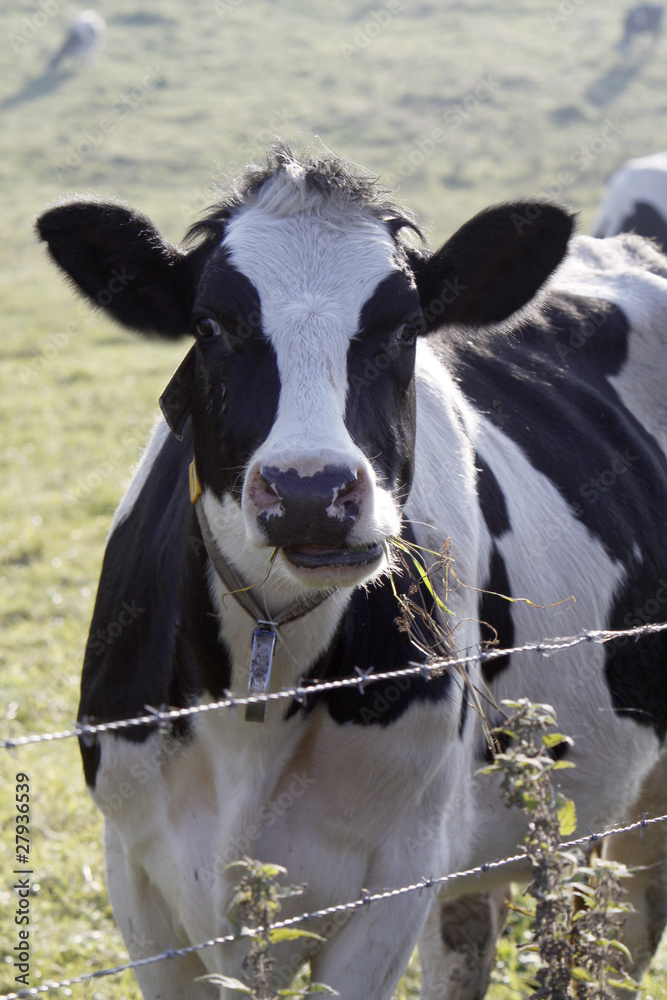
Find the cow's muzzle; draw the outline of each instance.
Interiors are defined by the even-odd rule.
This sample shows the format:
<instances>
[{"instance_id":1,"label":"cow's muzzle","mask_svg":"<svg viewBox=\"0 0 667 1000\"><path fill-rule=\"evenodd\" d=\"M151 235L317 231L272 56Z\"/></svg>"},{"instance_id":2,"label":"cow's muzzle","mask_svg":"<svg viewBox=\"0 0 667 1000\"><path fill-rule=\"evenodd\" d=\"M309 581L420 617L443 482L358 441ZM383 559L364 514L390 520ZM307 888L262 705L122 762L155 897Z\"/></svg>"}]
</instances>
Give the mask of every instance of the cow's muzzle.
<instances>
[{"instance_id":1,"label":"cow's muzzle","mask_svg":"<svg viewBox=\"0 0 667 1000\"><path fill-rule=\"evenodd\" d=\"M297 566L313 568L328 566L363 566L381 557L380 544L363 545L351 540L371 486L364 470L356 471L346 466L327 465L320 471L303 476L294 468L283 469L266 465L253 472L245 488L260 532L268 545L283 549L287 559Z\"/></svg>"}]
</instances>

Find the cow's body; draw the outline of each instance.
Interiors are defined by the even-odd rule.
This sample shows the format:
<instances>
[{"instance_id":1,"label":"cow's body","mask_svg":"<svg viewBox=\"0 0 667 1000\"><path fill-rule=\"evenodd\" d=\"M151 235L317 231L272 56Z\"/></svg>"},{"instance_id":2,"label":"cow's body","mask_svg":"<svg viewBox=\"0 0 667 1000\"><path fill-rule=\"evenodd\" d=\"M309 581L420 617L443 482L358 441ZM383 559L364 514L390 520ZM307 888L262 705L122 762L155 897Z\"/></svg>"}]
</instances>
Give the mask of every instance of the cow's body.
<instances>
[{"instance_id":1,"label":"cow's body","mask_svg":"<svg viewBox=\"0 0 667 1000\"><path fill-rule=\"evenodd\" d=\"M608 182L598 210L593 233L598 237L604 237L631 232L654 239L663 250L667 251L667 151L626 161L612 176Z\"/></svg>"},{"instance_id":2,"label":"cow's body","mask_svg":"<svg viewBox=\"0 0 667 1000\"><path fill-rule=\"evenodd\" d=\"M403 244L367 190L341 196L322 163L311 186L304 166L282 153L269 173L212 223L216 235L182 259L167 245L137 294L152 300L153 319L126 298L109 307L122 321L176 335L193 304L185 279L198 286L195 396L186 375L179 375L164 408L180 442L161 420L111 530L84 667L80 716L106 719L138 715L145 705L183 705L246 690L254 621L229 595L210 563L188 489L188 467L195 452L206 516L219 546L271 617L310 591L337 584L334 595L280 631L271 687L395 668L425 659L396 621L401 610L375 543L399 533L435 551L448 544L459 582L445 596L453 617L420 627L419 640L431 649L475 650L495 632L501 646L663 618L667 574L667 416L664 391L667 266L659 253L639 239L578 240L544 296L506 330L459 333L438 326L438 318L468 323L501 320L528 299L562 254L568 229L548 207L500 211L497 240L477 221L498 259L534 239L530 257L544 257L542 278L524 258L518 274L503 257L499 286L473 253L469 229L453 238L447 255L428 258ZM285 903L285 915L359 897L363 890L398 886L513 852L523 835L523 818L503 806L494 782L477 774L489 752L469 693L456 673L325 692L303 704L271 702L263 725L245 721L242 710L197 715L168 734L148 729L104 736L82 748L87 779L106 820L108 883L115 914L133 958L225 934L237 871L226 866L246 854L282 865L306 893ZM640 812L645 784L651 812L665 811L659 777L667 719L662 638L611 647L586 644L548 659L529 653L470 670L469 681L500 698L525 696L555 705L561 729L575 739L561 789L577 801L579 831ZM327 938L321 946L302 938L279 946L275 984L286 984L309 956L313 979L333 985L346 1000L389 999L423 926L424 997L471 1000L482 990L489 959L475 970L474 949L492 942L501 894L489 880L490 917L470 918L470 948L450 932L462 910L442 919L427 889L318 927ZM140 273L141 226L90 203L56 209L40 223L55 257L97 301L112 267ZM137 969L145 997L215 997L219 988L191 980L206 971L241 977L245 944ZM663 931L665 894L637 880L638 914L628 932L641 971ZM201 433L213 410L214 376L220 379L218 426L227 465L211 462L211 440ZM432 610L428 592L406 571L393 577L395 590ZM77 232L99 247L105 227L107 250L90 267L72 254ZM221 343L208 318L216 298L215 316L233 314L242 336ZM428 334L411 342L414 277ZM646 863L665 860L661 834L642 842ZM506 603L489 592L529 598L536 606ZM316 487L332 498L328 507L311 497ZM482 883L454 889L478 893Z\"/></svg>"}]
</instances>

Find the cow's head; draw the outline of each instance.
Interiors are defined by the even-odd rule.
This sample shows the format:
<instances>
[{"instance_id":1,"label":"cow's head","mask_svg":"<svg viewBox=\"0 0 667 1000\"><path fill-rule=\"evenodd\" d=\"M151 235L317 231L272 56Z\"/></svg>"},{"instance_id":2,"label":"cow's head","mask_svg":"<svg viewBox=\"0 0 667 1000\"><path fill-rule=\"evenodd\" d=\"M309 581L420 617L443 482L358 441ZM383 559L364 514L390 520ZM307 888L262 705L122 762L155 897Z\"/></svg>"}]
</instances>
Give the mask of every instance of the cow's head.
<instances>
[{"instance_id":1,"label":"cow's head","mask_svg":"<svg viewBox=\"0 0 667 1000\"><path fill-rule=\"evenodd\" d=\"M528 302L564 255L573 223L567 213L549 204L518 203L486 210L461 228L439 251L431 255L408 246L399 231L415 224L366 179L354 176L339 162L298 159L282 147L270 156L268 169L251 171L232 197L192 229L185 250L166 243L148 219L120 203L81 199L57 206L43 215L37 225L54 259L87 295L116 319L135 330L172 338L191 333L195 342L162 398L170 428L179 436L190 418L197 472L209 504L218 505L217 535L221 548L239 564L247 553L280 551L275 571L302 588L356 584L382 570L385 541L400 532L401 510L411 486L415 428L414 364L417 339L446 324L479 325L501 321Z\"/></svg>"}]
</instances>

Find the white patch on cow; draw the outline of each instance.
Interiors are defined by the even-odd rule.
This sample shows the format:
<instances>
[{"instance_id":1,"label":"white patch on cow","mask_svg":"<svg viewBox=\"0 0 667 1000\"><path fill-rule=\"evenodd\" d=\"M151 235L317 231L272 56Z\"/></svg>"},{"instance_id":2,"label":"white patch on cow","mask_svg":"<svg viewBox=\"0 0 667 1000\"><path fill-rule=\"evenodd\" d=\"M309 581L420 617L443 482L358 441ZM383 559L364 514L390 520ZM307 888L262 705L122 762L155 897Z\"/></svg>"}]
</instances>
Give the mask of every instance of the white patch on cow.
<instances>
[{"instance_id":1,"label":"white patch on cow","mask_svg":"<svg viewBox=\"0 0 667 1000\"><path fill-rule=\"evenodd\" d=\"M242 208L228 226L224 244L234 265L253 282L260 296L263 328L276 353L281 386L277 417L272 430L249 464L249 471L266 466L297 470L301 476L311 476L330 465L348 467L370 485L350 542L366 544L398 532L401 517L392 496L378 485L369 461L353 441L344 423L347 389L347 355L350 342L357 330L361 308L384 278L397 268L394 243L383 222L367 214L318 198L294 182L288 170L274 178L251 205ZM265 544L252 515L247 517L247 535L258 545Z\"/></svg>"},{"instance_id":2,"label":"white patch on cow","mask_svg":"<svg viewBox=\"0 0 667 1000\"><path fill-rule=\"evenodd\" d=\"M110 536L119 525L129 517L162 448L171 433L163 417L159 415L154 426L149 440L128 488L115 513L108 536Z\"/></svg>"},{"instance_id":3,"label":"white patch on cow","mask_svg":"<svg viewBox=\"0 0 667 1000\"><path fill-rule=\"evenodd\" d=\"M667 452L667 395L664 388L667 375L667 333L664 320L664 304L667 299L667 270L665 257L644 239L628 234L602 240L582 236L573 241L570 253L549 284L551 288L571 293L598 297L613 303L623 311L630 324L627 359L619 374L609 379L628 409L646 429L651 432Z\"/></svg>"},{"instance_id":4,"label":"white patch on cow","mask_svg":"<svg viewBox=\"0 0 667 1000\"><path fill-rule=\"evenodd\" d=\"M491 422L483 419L475 445L481 457L489 464L505 497L512 530L495 541L508 573L512 598L529 598L538 608L522 602L512 605L516 646L560 635L575 635L587 629L605 628L616 595L627 580L623 565L609 558L602 543L576 518L552 481L532 467L522 450ZM575 739L567 758L578 765L559 774L559 785L565 795L575 798L580 834L621 817L636 798L637 785L656 762L660 744L653 730L616 713L604 672L605 648L586 643L546 659L539 652L514 655L511 668L500 673L491 686L495 699L527 697L536 702L554 705L560 730ZM478 783L481 836L472 858L497 857L513 852L517 844L517 818L491 795L488 777Z\"/></svg>"},{"instance_id":5,"label":"white patch on cow","mask_svg":"<svg viewBox=\"0 0 667 1000\"><path fill-rule=\"evenodd\" d=\"M599 237L612 236L624 231L625 220L634 214L637 202L649 203L664 219L667 206L667 152L661 152L649 156L633 159L626 162L613 174L606 187L604 195L599 207L593 230Z\"/></svg>"},{"instance_id":6,"label":"white patch on cow","mask_svg":"<svg viewBox=\"0 0 667 1000\"><path fill-rule=\"evenodd\" d=\"M459 698L443 704L414 704L390 727L339 726L320 708L305 722L300 715L276 725L253 726L244 722L241 713L209 713L196 718L194 737L184 745L156 735L139 744L105 734L101 739L101 763L94 799L106 815L108 882L114 913L128 943L139 933L151 942L149 953L234 931L227 916L240 873L229 865L246 855L269 859L288 868L290 882L307 886L304 895L285 901L281 917L358 897L362 891L418 882L424 872L452 870L459 864L452 830L459 829L461 846L472 818L467 763L471 753L457 737ZM408 959L413 935L405 934L406 918L416 934L427 913L431 898L426 892L411 895L403 907L378 907L351 920L357 950L375 936ZM364 997L383 997L387 991L372 979L376 963L343 962L350 949L342 943L347 917L330 927L339 931L313 955L313 976L333 984L345 998L356 996L361 982ZM183 987L187 972L161 964L161 969L138 968L137 975L147 994L174 998L191 993ZM241 977L242 946L199 952L200 970ZM286 986L297 963L310 954L303 941L294 941L277 953L288 971L280 973Z\"/></svg>"}]
</instances>

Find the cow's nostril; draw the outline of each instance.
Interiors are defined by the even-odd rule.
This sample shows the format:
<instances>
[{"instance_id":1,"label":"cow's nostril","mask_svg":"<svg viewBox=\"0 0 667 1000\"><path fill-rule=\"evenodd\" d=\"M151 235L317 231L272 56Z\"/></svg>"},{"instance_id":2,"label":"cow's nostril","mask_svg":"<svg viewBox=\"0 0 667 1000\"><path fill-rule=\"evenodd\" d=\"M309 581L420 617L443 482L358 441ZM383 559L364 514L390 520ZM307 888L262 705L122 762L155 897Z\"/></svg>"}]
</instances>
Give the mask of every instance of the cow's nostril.
<instances>
[{"instance_id":1,"label":"cow's nostril","mask_svg":"<svg viewBox=\"0 0 667 1000\"><path fill-rule=\"evenodd\" d=\"M260 475L261 485L265 492L271 496L276 499L280 499L280 493L277 488L276 484L265 478L264 476Z\"/></svg>"},{"instance_id":2,"label":"cow's nostril","mask_svg":"<svg viewBox=\"0 0 667 1000\"><path fill-rule=\"evenodd\" d=\"M259 510L269 510L274 509L280 505L281 499L281 495L275 483L271 478L264 474L267 470L257 471L253 477L249 490L253 502Z\"/></svg>"},{"instance_id":3,"label":"cow's nostril","mask_svg":"<svg viewBox=\"0 0 667 1000\"><path fill-rule=\"evenodd\" d=\"M355 474L354 477L349 479L348 482L344 483L337 491L337 501L345 500L356 488L359 484L359 480Z\"/></svg>"}]
</instances>

